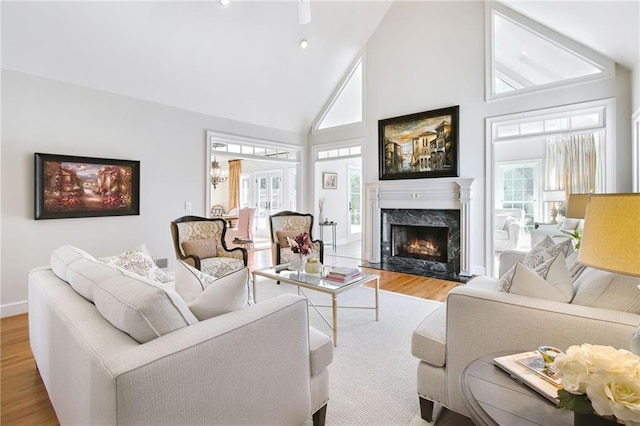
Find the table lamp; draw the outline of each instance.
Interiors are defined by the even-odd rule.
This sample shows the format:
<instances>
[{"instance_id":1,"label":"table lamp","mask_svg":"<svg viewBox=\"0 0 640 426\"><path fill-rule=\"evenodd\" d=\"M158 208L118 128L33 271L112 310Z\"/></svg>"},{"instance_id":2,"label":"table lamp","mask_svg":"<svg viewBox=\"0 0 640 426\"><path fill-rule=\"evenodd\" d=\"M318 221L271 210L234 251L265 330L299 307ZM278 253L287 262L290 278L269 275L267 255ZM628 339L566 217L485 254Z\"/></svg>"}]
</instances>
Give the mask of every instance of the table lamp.
<instances>
[{"instance_id":1,"label":"table lamp","mask_svg":"<svg viewBox=\"0 0 640 426\"><path fill-rule=\"evenodd\" d=\"M599 269L632 276L640 276L640 193L629 193L625 194L593 194L587 197L585 220L581 247L579 253L579 262L585 265ZM640 355L640 325L633 333L630 345L632 353Z\"/></svg>"},{"instance_id":2,"label":"table lamp","mask_svg":"<svg viewBox=\"0 0 640 426\"><path fill-rule=\"evenodd\" d=\"M565 190L543 190L543 201L547 203L552 203L551 216L551 223L556 225L557 221L557 216L558 214L556 204L558 202L565 202Z\"/></svg>"},{"instance_id":3,"label":"table lamp","mask_svg":"<svg viewBox=\"0 0 640 426\"><path fill-rule=\"evenodd\" d=\"M566 217L571 218L584 219L587 205L590 194L570 194L567 203Z\"/></svg>"}]
</instances>

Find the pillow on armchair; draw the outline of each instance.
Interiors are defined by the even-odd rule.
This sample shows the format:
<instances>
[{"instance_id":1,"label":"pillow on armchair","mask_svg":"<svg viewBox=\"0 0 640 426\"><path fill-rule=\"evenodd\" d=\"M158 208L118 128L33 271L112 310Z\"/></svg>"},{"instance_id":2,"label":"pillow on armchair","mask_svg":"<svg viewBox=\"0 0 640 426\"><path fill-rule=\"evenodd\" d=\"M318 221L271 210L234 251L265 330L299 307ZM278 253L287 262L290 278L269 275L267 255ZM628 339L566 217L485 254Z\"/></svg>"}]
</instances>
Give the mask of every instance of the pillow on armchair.
<instances>
[{"instance_id":1,"label":"pillow on armchair","mask_svg":"<svg viewBox=\"0 0 640 426\"><path fill-rule=\"evenodd\" d=\"M217 253L217 247L216 240L212 239L203 239L199 240L194 240L186 241L181 244L183 250L186 256L194 255L199 257L201 259L216 257Z\"/></svg>"}]
</instances>

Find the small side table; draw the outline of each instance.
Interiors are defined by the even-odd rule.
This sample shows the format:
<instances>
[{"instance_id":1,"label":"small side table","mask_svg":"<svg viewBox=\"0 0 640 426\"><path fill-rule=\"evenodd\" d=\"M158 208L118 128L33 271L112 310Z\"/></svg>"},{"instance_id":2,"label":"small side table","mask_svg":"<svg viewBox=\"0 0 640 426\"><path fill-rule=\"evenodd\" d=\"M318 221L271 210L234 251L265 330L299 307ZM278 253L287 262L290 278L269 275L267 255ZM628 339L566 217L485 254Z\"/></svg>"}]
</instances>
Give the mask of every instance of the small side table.
<instances>
[{"instance_id":1,"label":"small side table","mask_svg":"<svg viewBox=\"0 0 640 426\"><path fill-rule=\"evenodd\" d=\"M324 244L323 231L325 227L331 227L332 231L332 238L331 243L327 243L324 245L329 246L333 246L334 253L336 250L336 230L337 222L327 222L319 223L320 237Z\"/></svg>"},{"instance_id":2,"label":"small side table","mask_svg":"<svg viewBox=\"0 0 640 426\"><path fill-rule=\"evenodd\" d=\"M560 409L533 390L517 381L493 364L493 358L525 351L509 351L482 356L468 364L460 376L460 385L464 404L467 409L468 413L475 425L490 426L507 426L514 425L531 426L535 425L558 426L573 426L573 411L565 409Z\"/></svg>"}]
</instances>

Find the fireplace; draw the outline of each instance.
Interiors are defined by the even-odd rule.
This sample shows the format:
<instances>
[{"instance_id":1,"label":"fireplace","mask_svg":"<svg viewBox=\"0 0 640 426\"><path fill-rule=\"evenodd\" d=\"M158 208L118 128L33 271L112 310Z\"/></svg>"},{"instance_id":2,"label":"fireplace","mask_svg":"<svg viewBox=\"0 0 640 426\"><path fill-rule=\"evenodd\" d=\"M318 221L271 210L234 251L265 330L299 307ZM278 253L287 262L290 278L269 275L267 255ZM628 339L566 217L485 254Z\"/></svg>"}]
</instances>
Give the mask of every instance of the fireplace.
<instances>
[{"instance_id":1,"label":"fireplace","mask_svg":"<svg viewBox=\"0 0 640 426\"><path fill-rule=\"evenodd\" d=\"M419 259L447 263L447 259L448 227L419 226L407 225L395 225L391 224L391 230L392 240L391 245L393 257L400 257L412 259Z\"/></svg>"},{"instance_id":2,"label":"fireplace","mask_svg":"<svg viewBox=\"0 0 640 426\"><path fill-rule=\"evenodd\" d=\"M373 182L366 185L366 229L363 229L365 240L363 256L368 260L366 264L372 268L402 272L425 276L431 276L460 282L464 282L472 276L470 260L470 229L472 204L471 189L473 178L443 178L434 179ZM407 233L416 231L419 246L423 245L422 255L415 256L414 249L403 250L394 243L401 236L394 237L393 232ZM418 228L406 228L402 231L392 231L392 226L416 227ZM434 238L438 244L438 249L426 248L434 243ZM432 235L424 236L425 231ZM433 253L440 251L439 256Z\"/></svg>"},{"instance_id":3,"label":"fireplace","mask_svg":"<svg viewBox=\"0 0 640 426\"><path fill-rule=\"evenodd\" d=\"M400 272L431 276L441 278L457 278L460 272L460 210L426 209L380 209L381 237L380 251L381 264L379 268Z\"/></svg>"}]
</instances>

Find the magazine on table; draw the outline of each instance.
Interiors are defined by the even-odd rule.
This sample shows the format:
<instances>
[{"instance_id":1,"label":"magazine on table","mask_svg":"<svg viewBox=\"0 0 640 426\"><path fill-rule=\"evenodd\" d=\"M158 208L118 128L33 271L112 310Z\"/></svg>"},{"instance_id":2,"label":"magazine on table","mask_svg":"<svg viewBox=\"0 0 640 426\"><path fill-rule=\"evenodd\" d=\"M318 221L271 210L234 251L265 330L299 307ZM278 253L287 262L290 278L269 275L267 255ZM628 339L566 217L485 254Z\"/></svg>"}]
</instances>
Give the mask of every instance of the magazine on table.
<instances>
[{"instance_id":1,"label":"magazine on table","mask_svg":"<svg viewBox=\"0 0 640 426\"><path fill-rule=\"evenodd\" d=\"M351 277L356 275L360 275L362 274L360 270L355 268L339 267L341 268L336 268L331 270L328 275L347 277Z\"/></svg>"},{"instance_id":2,"label":"magazine on table","mask_svg":"<svg viewBox=\"0 0 640 426\"><path fill-rule=\"evenodd\" d=\"M329 274L323 278L327 280L344 284L353 282L358 281L363 278L363 274L357 274L359 275L349 277L333 276Z\"/></svg>"},{"instance_id":3,"label":"magazine on table","mask_svg":"<svg viewBox=\"0 0 640 426\"><path fill-rule=\"evenodd\" d=\"M534 351L526 352L494 358L494 364L505 371L518 381L531 388L555 404L559 404L558 392L562 387L558 378L553 372L545 371L544 361L539 353ZM537 361L538 357L541 362Z\"/></svg>"}]
</instances>

